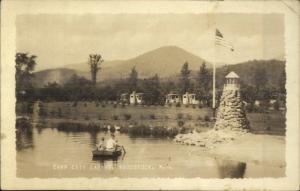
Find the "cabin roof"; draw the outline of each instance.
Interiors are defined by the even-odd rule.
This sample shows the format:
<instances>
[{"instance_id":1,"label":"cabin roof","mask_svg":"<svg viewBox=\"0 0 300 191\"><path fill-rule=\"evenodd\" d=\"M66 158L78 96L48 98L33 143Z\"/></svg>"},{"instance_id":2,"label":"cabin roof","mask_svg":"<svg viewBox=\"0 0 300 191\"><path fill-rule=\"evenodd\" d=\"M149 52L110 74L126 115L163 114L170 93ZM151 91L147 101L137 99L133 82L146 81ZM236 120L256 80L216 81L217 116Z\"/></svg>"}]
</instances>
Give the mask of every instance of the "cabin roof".
<instances>
[{"instance_id":1,"label":"cabin roof","mask_svg":"<svg viewBox=\"0 0 300 191\"><path fill-rule=\"evenodd\" d=\"M234 72L232 71L228 74L227 74L225 78L239 78L239 76Z\"/></svg>"}]
</instances>

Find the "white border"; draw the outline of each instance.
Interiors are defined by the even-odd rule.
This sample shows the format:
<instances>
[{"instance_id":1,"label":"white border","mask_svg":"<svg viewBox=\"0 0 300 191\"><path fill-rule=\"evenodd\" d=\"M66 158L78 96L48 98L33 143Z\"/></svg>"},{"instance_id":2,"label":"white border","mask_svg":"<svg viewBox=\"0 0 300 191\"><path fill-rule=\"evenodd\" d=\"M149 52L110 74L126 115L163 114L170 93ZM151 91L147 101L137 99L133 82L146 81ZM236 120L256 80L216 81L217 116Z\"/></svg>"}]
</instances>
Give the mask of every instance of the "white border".
<instances>
[{"instance_id":1,"label":"white border","mask_svg":"<svg viewBox=\"0 0 300 191\"><path fill-rule=\"evenodd\" d=\"M67 0L65 1L36 0L7 0L2 2L1 7L1 101L1 134L4 134L5 138L1 140L1 189L118 189L204 189L208 190L239 189L252 189L292 190L298 189L299 183L299 67L299 16L280 1L237 1L217 2L183 1L94 1ZM275 179L271 178L251 179L205 179L197 178L191 179L177 178L173 179L151 178L112 178L108 179L94 178L70 178L28 179L16 178L16 166L15 135L14 131L15 119L15 93L14 76L15 36L16 32L15 27L16 14L40 14L42 13L53 14L119 13L250 13L282 13L285 17L285 46L287 62L286 66L287 74L287 111L286 160L287 163L286 172L287 177ZM293 2L296 11L299 11L299 3Z\"/></svg>"}]
</instances>

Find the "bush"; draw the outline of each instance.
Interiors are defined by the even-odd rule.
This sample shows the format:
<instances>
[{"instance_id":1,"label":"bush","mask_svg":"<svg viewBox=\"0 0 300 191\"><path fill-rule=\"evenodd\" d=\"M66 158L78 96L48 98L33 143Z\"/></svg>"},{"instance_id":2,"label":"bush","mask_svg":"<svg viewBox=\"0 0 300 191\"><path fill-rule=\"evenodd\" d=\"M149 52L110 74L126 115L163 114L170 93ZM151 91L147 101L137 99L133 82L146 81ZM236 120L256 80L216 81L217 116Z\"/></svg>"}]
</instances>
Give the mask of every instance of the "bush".
<instances>
[{"instance_id":1,"label":"bush","mask_svg":"<svg viewBox=\"0 0 300 191\"><path fill-rule=\"evenodd\" d=\"M113 108L117 108L117 104L115 104L114 103Z\"/></svg>"},{"instance_id":2,"label":"bush","mask_svg":"<svg viewBox=\"0 0 300 191\"><path fill-rule=\"evenodd\" d=\"M84 107L87 107L87 103L84 103Z\"/></svg>"},{"instance_id":3,"label":"bush","mask_svg":"<svg viewBox=\"0 0 300 191\"><path fill-rule=\"evenodd\" d=\"M150 119L155 120L153 119L157 119L156 118L155 114L150 114Z\"/></svg>"},{"instance_id":4,"label":"bush","mask_svg":"<svg viewBox=\"0 0 300 191\"><path fill-rule=\"evenodd\" d=\"M199 115L198 120L201 120L202 122L203 119L201 115L200 117Z\"/></svg>"},{"instance_id":5,"label":"bush","mask_svg":"<svg viewBox=\"0 0 300 191\"><path fill-rule=\"evenodd\" d=\"M187 108L190 106L187 104L184 106Z\"/></svg>"},{"instance_id":6,"label":"bush","mask_svg":"<svg viewBox=\"0 0 300 191\"><path fill-rule=\"evenodd\" d=\"M54 117L56 113L53 109L52 111L51 109L50 114L53 118Z\"/></svg>"},{"instance_id":7,"label":"bush","mask_svg":"<svg viewBox=\"0 0 300 191\"><path fill-rule=\"evenodd\" d=\"M125 121L126 120L130 120L132 116L130 115L132 114L124 114Z\"/></svg>"},{"instance_id":8,"label":"bush","mask_svg":"<svg viewBox=\"0 0 300 191\"><path fill-rule=\"evenodd\" d=\"M192 105L192 108L195 109L196 109L196 105Z\"/></svg>"},{"instance_id":9,"label":"bush","mask_svg":"<svg viewBox=\"0 0 300 191\"><path fill-rule=\"evenodd\" d=\"M183 114L182 113L178 113L177 115L177 119L183 119Z\"/></svg>"},{"instance_id":10,"label":"bush","mask_svg":"<svg viewBox=\"0 0 300 191\"><path fill-rule=\"evenodd\" d=\"M278 101L276 101L273 106L276 111L279 111L280 106Z\"/></svg>"},{"instance_id":11,"label":"bush","mask_svg":"<svg viewBox=\"0 0 300 191\"><path fill-rule=\"evenodd\" d=\"M89 120L91 118L89 116L85 116L84 118L85 120Z\"/></svg>"},{"instance_id":12,"label":"bush","mask_svg":"<svg viewBox=\"0 0 300 191\"><path fill-rule=\"evenodd\" d=\"M58 108L58 112L57 113L58 117L62 117L62 112L61 108Z\"/></svg>"},{"instance_id":13,"label":"bush","mask_svg":"<svg viewBox=\"0 0 300 191\"><path fill-rule=\"evenodd\" d=\"M184 126L184 122L185 121L179 120L177 123L179 127L180 127Z\"/></svg>"},{"instance_id":14,"label":"bush","mask_svg":"<svg viewBox=\"0 0 300 191\"><path fill-rule=\"evenodd\" d=\"M100 106L103 108L107 107L106 106L104 103Z\"/></svg>"},{"instance_id":15,"label":"bush","mask_svg":"<svg viewBox=\"0 0 300 191\"><path fill-rule=\"evenodd\" d=\"M98 107L99 107L99 102L96 102L95 106Z\"/></svg>"},{"instance_id":16,"label":"bush","mask_svg":"<svg viewBox=\"0 0 300 191\"><path fill-rule=\"evenodd\" d=\"M74 103L73 101L72 107L77 107L78 103L76 100Z\"/></svg>"},{"instance_id":17,"label":"bush","mask_svg":"<svg viewBox=\"0 0 300 191\"><path fill-rule=\"evenodd\" d=\"M180 103L176 103L176 107L181 107L181 104Z\"/></svg>"},{"instance_id":18,"label":"bush","mask_svg":"<svg viewBox=\"0 0 300 191\"><path fill-rule=\"evenodd\" d=\"M186 116L188 120L192 120L192 116L189 114L186 115Z\"/></svg>"},{"instance_id":19,"label":"bush","mask_svg":"<svg viewBox=\"0 0 300 191\"><path fill-rule=\"evenodd\" d=\"M117 115L113 115L112 118L114 120L118 120L119 118L119 116Z\"/></svg>"},{"instance_id":20,"label":"bush","mask_svg":"<svg viewBox=\"0 0 300 191\"><path fill-rule=\"evenodd\" d=\"M199 109L202 109L202 105L200 103L198 106Z\"/></svg>"},{"instance_id":21,"label":"bush","mask_svg":"<svg viewBox=\"0 0 300 191\"><path fill-rule=\"evenodd\" d=\"M206 115L205 114L204 121L209 122L210 121L210 117Z\"/></svg>"}]
</instances>

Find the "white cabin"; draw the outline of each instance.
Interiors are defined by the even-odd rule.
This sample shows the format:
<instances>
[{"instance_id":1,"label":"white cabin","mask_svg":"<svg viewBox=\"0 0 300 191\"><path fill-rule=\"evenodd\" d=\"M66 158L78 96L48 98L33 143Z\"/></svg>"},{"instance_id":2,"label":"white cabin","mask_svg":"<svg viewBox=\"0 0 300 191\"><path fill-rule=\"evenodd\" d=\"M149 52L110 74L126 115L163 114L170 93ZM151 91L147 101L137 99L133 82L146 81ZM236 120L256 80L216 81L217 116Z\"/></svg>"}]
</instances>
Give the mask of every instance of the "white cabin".
<instances>
[{"instance_id":1,"label":"white cabin","mask_svg":"<svg viewBox=\"0 0 300 191\"><path fill-rule=\"evenodd\" d=\"M171 93L169 94L167 94L166 97L166 104L173 103L181 103L181 96L179 94L175 94Z\"/></svg>"},{"instance_id":2,"label":"white cabin","mask_svg":"<svg viewBox=\"0 0 300 191\"><path fill-rule=\"evenodd\" d=\"M123 103L129 103L129 94L128 93L124 93L120 95L120 102Z\"/></svg>"},{"instance_id":3,"label":"white cabin","mask_svg":"<svg viewBox=\"0 0 300 191\"><path fill-rule=\"evenodd\" d=\"M183 104L187 105L190 104L199 104L199 102L200 101L196 100L196 94L186 92L182 97L182 100Z\"/></svg>"},{"instance_id":4,"label":"white cabin","mask_svg":"<svg viewBox=\"0 0 300 191\"><path fill-rule=\"evenodd\" d=\"M130 104L142 104L144 103L143 96L144 98L144 93L136 93L134 90L130 95L130 99L129 97Z\"/></svg>"}]
</instances>

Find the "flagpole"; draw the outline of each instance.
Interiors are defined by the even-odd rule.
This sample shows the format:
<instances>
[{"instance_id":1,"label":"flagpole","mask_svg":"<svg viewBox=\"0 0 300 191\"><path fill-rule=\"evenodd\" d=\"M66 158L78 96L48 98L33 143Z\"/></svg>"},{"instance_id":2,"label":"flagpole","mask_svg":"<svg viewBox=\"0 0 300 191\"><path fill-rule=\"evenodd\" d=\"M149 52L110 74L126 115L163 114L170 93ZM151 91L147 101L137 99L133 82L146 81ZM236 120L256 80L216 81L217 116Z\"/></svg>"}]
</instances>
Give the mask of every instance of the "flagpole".
<instances>
[{"instance_id":1,"label":"flagpole","mask_svg":"<svg viewBox=\"0 0 300 191\"><path fill-rule=\"evenodd\" d=\"M213 32L214 38L212 39L214 39L213 43L214 49L213 64L213 98L212 102L213 116L215 119L215 115L216 111L215 113L216 103L216 59L217 61L216 56L217 56L216 53L215 35L216 28L214 26L214 34Z\"/></svg>"}]
</instances>

